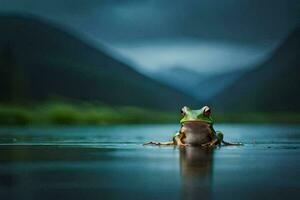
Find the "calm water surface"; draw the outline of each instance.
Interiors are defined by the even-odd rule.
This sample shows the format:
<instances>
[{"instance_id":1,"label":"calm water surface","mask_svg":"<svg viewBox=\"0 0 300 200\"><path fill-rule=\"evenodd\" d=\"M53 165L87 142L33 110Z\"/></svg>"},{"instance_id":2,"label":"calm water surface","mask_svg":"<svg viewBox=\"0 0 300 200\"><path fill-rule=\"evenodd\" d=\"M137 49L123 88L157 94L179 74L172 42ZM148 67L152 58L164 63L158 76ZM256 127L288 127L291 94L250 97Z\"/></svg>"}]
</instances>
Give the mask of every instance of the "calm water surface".
<instances>
[{"instance_id":1,"label":"calm water surface","mask_svg":"<svg viewBox=\"0 0 300 200\"><path fill-rule=\"evenodd\" d=\"M225 147L209 150L192 147L182 148L170 147L142 146L143 142L151 140L168 140L177 129L178 125L134 125L95 127L18 128L0 128L0 199L127 199L284 199L289 198L300 199L300 125L235 125L228 124L215 126L215 130L222 130L225 135L225 140L246 143L242 147Z\"/></svg>"}]
</instances>

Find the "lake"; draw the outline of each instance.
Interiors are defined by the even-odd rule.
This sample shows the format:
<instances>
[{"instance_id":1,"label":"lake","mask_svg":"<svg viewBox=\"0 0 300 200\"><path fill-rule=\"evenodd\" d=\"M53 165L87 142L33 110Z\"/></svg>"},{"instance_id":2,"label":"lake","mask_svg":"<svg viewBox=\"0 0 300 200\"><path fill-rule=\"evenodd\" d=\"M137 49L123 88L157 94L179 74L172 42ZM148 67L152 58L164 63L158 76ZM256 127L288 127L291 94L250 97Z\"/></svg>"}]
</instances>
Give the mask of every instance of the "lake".
<instances>
[{"instance_id":1,"label":"lake","mask_svg":"<svg viewBox=\"0 0 300 200\"><path fill-rule=\"evenodd\" d=\"M178 129L178 125L125 125L94 127L32 127L0 128L0 199L109 199L272 199L300 199L300 125L263 125L219 124L214 128L223 132L227 141L236 142L244 142L244 146L231 146L218 148L211 150L192 147L180 148L176 147L142 146L143 142L151 140L165 141L170 139L174 133Z\"/></svg>"}]
</instances>

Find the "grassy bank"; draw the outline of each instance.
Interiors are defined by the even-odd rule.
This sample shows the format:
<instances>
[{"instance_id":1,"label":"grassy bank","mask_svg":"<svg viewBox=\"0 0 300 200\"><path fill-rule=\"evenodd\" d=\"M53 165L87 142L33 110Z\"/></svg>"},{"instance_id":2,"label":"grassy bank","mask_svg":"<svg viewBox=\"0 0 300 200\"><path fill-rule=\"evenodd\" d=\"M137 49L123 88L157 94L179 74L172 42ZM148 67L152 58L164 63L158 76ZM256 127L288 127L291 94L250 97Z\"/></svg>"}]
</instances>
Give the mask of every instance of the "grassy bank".
<instances>
[{"instance_id":1,"label":"grassy bank","mask_svg":"<svg viewBox=\"0 0 300 200\"><path fill-rule=\"evenodd\" d=\"M19 105L0 105L0 125L4 126L11 125L54 125L58 124L65 125L93 125L116 124L131 124L154 123L178 123L181 116L177 112L172 113L157 111L134 107L110 107L94 104L76 104L52 102L36 105L29 105L25 106ZM230 113L214 113L213 117L216 123L300 123L300 113Z\"/></svg>"},{"instance_id":2,"label":"grassy bank","mask_svg":"<svg viewBox=\"0 0 300 200\"><path fill-rule=\"evenodd\" d=\"M86 125L93 124L97 125L110 124L122 124L145 123L169 123L178 121L178 117L176 114L156 111L133 107L109 107L101 105L89 104L79 104L57 103L46 103L39 105L32 106L8 105L0 105L0 125L29 125L33 124L42 125L60 124L67 125Z\"/></svg>"}]
</instances>

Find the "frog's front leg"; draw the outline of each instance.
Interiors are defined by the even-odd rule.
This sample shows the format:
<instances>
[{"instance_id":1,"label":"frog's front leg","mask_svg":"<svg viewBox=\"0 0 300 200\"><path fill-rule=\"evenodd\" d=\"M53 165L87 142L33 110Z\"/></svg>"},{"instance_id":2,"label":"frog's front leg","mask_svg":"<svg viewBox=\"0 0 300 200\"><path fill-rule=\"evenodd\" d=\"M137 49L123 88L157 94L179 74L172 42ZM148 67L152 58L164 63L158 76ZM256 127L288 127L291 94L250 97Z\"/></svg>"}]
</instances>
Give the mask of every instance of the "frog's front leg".
<instances>
[{"instance_id":1,"label":"frog's front leg","mask_svg":"<svg viewBox=\"0 0 300 200\"><path fill-rule=\"evenodd\" d=\"M214 140L210 143L212 143L211 146L215 145L216 144L220 145L222 144L226 146L232 145L233 146L240 146L244 144L240 143L232 143L225 141L224 140L224 136L222 132L220 131L216 131L216 138L214 142Z\"/></svg>"},{"instance_id":2,"label":"frog's front leg","mask_svg":"<svg viewBox=\"0 0 300 200\"><path fill-rule=\"evenodd\" d=\"M182 147L189 146L189 144L185 144L182 140L182 138L178 135L176 136L174 136L173 141L174 141L174 145L177 145Z\"/></svg>"},{"instance_id":3,"label":"frog's front leg","mask_svg":"<svg viewBox=\"0 0 300 200\"><path fill-rule=\"evenodd\" d=\"M206 147L213 147L217 145L221 145L221 144L223 141L223 137L224 137L222 133L219 131L217 131L215 136L213 137L212 141L209 142L201 145L201 146Z\"/></svg>"},{"instance_id":4,"label":"frog's front leg","mask_svg":"<svg viewBox=\"0 0 300 200\"><path fill-rule=\"evenodd\" d=\"M216 145L220 145L221 144L219 140L217 139L213 139L212 141L201 145L203 147L214 147Z\"/></svg>"}]
</instances>

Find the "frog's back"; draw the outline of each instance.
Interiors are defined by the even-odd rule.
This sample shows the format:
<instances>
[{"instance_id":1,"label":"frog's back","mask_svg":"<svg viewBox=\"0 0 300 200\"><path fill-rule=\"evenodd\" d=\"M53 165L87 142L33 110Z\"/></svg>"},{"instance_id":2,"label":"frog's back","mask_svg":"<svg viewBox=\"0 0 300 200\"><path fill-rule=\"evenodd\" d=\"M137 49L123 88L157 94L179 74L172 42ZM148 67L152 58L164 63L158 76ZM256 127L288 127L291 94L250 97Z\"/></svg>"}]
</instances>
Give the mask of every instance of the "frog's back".
<instances>
[{"instance_id":1,"label":"frog's back","mask_svg":"<svg viewBox=\"0 0 300 200\"><path fill-rule=\"evenodd\" d=\"M187 144L195 145L199 145L207 143L211 141L211 137L212 133L211 125L207 123L199 121L186 121L188 122L184 122L182 126L182 130L185 134L185 141L183 141Z\"/></svg>"}]
</instances>

